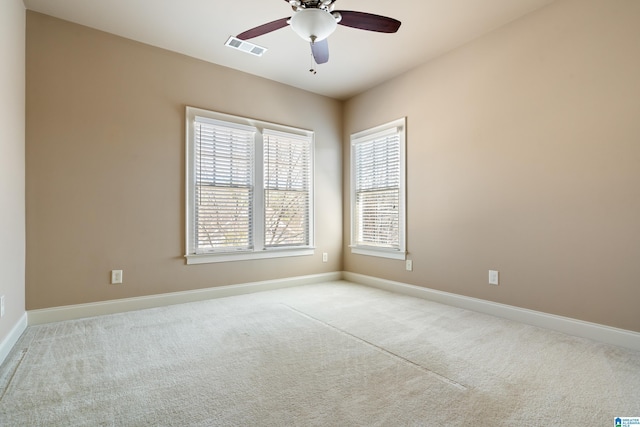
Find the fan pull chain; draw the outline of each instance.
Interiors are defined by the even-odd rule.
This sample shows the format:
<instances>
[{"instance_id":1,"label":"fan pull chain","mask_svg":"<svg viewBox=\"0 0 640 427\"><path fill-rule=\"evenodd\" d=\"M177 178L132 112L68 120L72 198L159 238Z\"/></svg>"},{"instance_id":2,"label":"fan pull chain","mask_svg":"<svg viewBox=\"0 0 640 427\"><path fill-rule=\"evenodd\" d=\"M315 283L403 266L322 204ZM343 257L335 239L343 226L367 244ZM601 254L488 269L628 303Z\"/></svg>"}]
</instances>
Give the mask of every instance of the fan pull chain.
<instances>
[{"instance_id":1,"label":"fan pull chain","mask_svg":"<svg viewBox=\"0 0 640 427\"><path fill-rule=\"evenodd\" d=\"M311 53L310 58L310 67L309 72L314 75L316 75L317 71L315 68L315 60L313 56L313 53Z\"/></svg>"}]
</instances>

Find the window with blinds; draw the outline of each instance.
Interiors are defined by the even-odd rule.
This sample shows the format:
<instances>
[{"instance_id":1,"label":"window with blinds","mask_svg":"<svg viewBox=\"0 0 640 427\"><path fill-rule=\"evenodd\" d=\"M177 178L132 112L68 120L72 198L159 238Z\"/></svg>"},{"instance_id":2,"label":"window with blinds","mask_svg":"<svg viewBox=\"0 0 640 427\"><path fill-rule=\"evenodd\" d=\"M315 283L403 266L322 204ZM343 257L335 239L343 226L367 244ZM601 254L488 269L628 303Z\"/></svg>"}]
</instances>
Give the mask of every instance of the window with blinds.
<instances>
[{"instance_id":1,"label":"window with blinds","mask_svg":"<svg viewBox=\"0 0 640 427\"><path fill-rule=\"evenodd\" d=\"M352 169L352 243L352 252L400 258L405 258L405 145L404 118L379 127L352 135L351 165Z\"/></svg>"},{"instance_id":2,"label":"window with blinds","mask_svg":"<svg viewBox=\"0 0 640 427\"><path fill-rule=\"evenodd\" d=\"M269 130L264 130L264 180L265 202L265 247L272 247L309 245L310 168L311 138Z\"/></svg>"},{"instance_id":3,"label":"window with blinds","mask_svg":"<svg viewBox=\"0 0 640 427\"><path fill-rule=\"evenodd\" d=\"M187 107L187 264L313 254L313 132Z\"/></svg>"},{"instance_id":4,"label":"window with blinds","mask_svg":"<svg viewBox=\"0 0 640 427\"><path fill-rule=\"evenodd\" d=\"M195 179L194 234L195 238L194 247L196 254L224 250L250 250L253 245L253 228L252 217L254 198L253 192L254 184L254 144L256 129L248 127L219 122L196 116L194 125L195 129Z\"/></svg>"}]
</instances>

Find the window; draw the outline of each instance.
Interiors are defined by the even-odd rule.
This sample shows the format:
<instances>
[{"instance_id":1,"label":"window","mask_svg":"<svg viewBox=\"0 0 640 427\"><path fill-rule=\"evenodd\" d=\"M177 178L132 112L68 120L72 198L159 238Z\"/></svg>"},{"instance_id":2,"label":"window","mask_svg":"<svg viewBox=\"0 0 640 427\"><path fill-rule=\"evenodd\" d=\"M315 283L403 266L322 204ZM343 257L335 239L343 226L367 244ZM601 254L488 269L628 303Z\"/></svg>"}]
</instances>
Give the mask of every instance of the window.
<instances>
[{"instance_id":1,"label":"window","mask_svg":"<svg viewBox=\"0 0 640 427\"><path fill-rule=\"evenodd\" d=\"M406 259L405 226L405 136L406 120L403 118L390 123L351 135L351 247L353 253L399 259Z\"/></svg>"},{"instance_id":2,"label":"window","mask_svg":"<svg viewBox=\"0 0 640 427\"><path fill-rule=\"evenodd\" d=\"M313 133L309 131L187 107L187 186L186 255L188 264L313 254L313 170Z\"/></svg>"},{"instance_id":3,"label":"window","mask_svg":"<svg viewBox=\"0 0 640 427\"><path fill-rule=\"evenodd\" d=\"M309 172L310 158L310 139L271 130L264 130L264 153L265 229L265 247L309 246L309 238L310 176Z\"/></svg>"}]
</instances>

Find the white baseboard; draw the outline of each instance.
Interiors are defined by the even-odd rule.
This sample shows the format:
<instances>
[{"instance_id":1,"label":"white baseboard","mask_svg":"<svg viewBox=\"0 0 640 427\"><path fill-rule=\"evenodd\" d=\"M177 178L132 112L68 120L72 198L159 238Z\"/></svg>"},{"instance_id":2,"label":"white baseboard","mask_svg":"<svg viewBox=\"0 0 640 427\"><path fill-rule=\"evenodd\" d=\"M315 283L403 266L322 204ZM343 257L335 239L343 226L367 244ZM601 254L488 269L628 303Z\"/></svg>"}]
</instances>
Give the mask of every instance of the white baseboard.
<instances>
[{"instance_id":1,"label":"white baseboard","mask_svg":"<svg viewBox=\"0 0 640 427\"><path fill-rule=\"evenodd\" d=\"M75 319L197 301L245 294L330 281L344 280L389 291L487 314L557 331L567 334L640 351L640 333L517 307L412 285L349 272L334 272L321 274L288 278L155 295L59 307L28 311L11 333L0 345L0 364L28 325L34 325Z\"/></svg>"},{"instance_id":2,"label":"white baseboard","mask_svg":"<svg viewBox=\"0 0 640 427\"><path fill-rule=\"evenodd\" d=\"M330 281L340 280L342 276L341 272L328 273L249 283L170 293L83 304L65 306L28 311L28 325L34 325L83 318L170 305L245 294Z\"/></svg>"},{"instance_id":3,"label":"white baseboard","mask_svg":"<svg viewBox=\"0 0 640 427\"><path fill-rule=\"evenodd\" d=\"M640 333L608 326L550 314L474 298L402 283L349 272L343 272L343 279L348 281L389 291L415 297L508 319L531 325L545 328L576 336L631 349L640 352Z\"/></svg>"},{"instance_id":4,"label":"white baseboard","mask_svg":"<svg viewBox=\"0 0 640 427\"><path fill-rule=\"evenodd\" d=\"M0 366L2 364L10 352L26 329L27 327L27 313L24 313L16 324L5 338L0 344Z\"/></svg>"}]
</instances>

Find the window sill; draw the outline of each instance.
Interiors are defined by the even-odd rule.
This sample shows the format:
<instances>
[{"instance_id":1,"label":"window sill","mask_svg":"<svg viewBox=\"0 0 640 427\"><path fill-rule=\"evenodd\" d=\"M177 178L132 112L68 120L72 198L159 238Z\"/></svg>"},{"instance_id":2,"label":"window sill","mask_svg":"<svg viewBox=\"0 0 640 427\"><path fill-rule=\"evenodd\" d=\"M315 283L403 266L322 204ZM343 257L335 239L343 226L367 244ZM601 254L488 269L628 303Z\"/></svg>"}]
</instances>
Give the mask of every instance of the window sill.
<instances>
[{"instance_id":1,"label":"window sill","mask_svg":"<svg viewBox=\"0 0 640 427\"><path fill-rule=\"evenodd\" d=\"M288 249L268 250L256 252L248 252L205 254L195 254L185 255L186 261L188 265L195 264L241 261L263 259L302 256L310 256L315 254L315 248L298 248L296 249Z\"/></svg>"},{"instance_id":2,"label":"window sill","mask_svg":"<svg viewBox=\"0 0 640 427\"><path fill-rule=\"evenodd\" d=\"M406 252L403 251L389 250L382 249L370 247L371 248L359 247L351 247L351 252L354 254L394 259L401 260L406 260Z\"/></svg>"}]
</instances>

